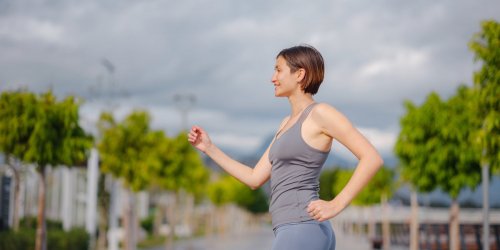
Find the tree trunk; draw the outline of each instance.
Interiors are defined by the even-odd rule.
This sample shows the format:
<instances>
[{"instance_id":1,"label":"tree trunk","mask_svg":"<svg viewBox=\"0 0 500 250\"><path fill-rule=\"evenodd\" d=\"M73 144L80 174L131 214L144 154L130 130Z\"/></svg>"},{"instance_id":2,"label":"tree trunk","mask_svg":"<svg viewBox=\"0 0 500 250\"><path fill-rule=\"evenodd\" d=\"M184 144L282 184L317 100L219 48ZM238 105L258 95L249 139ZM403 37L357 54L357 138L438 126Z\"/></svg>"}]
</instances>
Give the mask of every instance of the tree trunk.
<instances>
[{"instance_id":1,"label":"tree trunk","mask_svg":"<svg viewBox=\"0 0 500 250\"><path fill-rule=\"evenodd\" d=\"M127 191L126 206L125 211L123 214L123 219L125 232L124 245L124 249L129 250L135 250L136 248L136 243L135 224L136 226L135 219L135 215L134 211L135 206L134 195L132 191L128 188L127 187Z\"/></svg>"},{"instance_id":2,"label":"tree trunk","mask_svg":"<svg viewBox=\"0 0 500 250\"><path fill-rule=\"evenodd\" d=\"M176 214L178 198L179 194L178 191L175 191L169 203L170 203L167 210L167 218L169 223L170 229L170 231L166 241L166 250L169 250L174 249L174 243L176 231L175 229L177 221Z\"/></svg>"},{"instance_id":3,"label":"tree trunk","mask_svg":"<svg viewBox=\"0 0 500 250\"><path fill-rule=\"evenodd\" d=\"M107 211L108 208L104 207L102 205L98 207L100 217L99 222L98 228L99 228L97 241L96 248L98 250L105 250L106 248L106 237L107 219L108 219L106 215Z\"/></svg>"},{"instance_id":4,"label":"tree trunk","mask_svg":"<svg viewBox=\"0 0 500 250\"><path fill-rule=\"evenodd\" d=\"M13 219L12 228L14 232L17 232L19 228L19 222L20 200L20 181L21 183L20 173L19 169L14 160L13 157L6 156L7 165L9 166L13 173L14 179L14 200Z\"/></svg>"},{"instance_id":5,"label":"tree trunk","mask_svg":"<svg viewBox=\"0 0 500 250\"><path fill-rule=\"evenodd\" d=\"M13 218L13 222L12 227L14 232L17 232L19 228L19 222L20 202L20 182L21 180L19 171L14 168L16 167L13 168L15 184L14 187L14 203Z\"/></svg>"},{"instance_id":6,"label":"tree trunk","mask_svg":"<svg viewBox=\"0 0 500 250\"><path fill-rule=\"evenodd\" d=\"M38 199L38 211L37 226L36 235L35 250L47 250L46 241L46 231L45 208L46 185L45 172L45 166L39 166L38 171L39 176Z\"/></svg>"},{"instance_id":7,"label":"tree trunk","mask_svg":"<svg viewBox=\"0 0 500 250\"><path fill-rule=\"evenodd\" d=\"M459 233L459 205L457 200L456 198L452 200L450 211L450 213L449 232L450 238L450 250L460 250Z\"/></svg>"},{"instance_id":8,"label":"tree trunk","mask_svg":"<svg viewBox=\"0 0 500 250\"><path fill-rule=\"evenodd\" d=\"M368 234L368 238L372 240L376 239L377 235L376 234L376 225L374 215L373 207L364 208L363 206L363 210L367 211L369 213L368 220L368 229L367 227Z\"/></svg>"},{"instance_id":9,"label":"tree trunk","mask_svg":"<svg viewBox=\"0 0 500 250\"><path fill-rule=\"evenodd\" d=\"M418 250L419 248L419 228L418 209L418 205L417 194L415 191L411 191L411 208L410 229L410 250Z\"/></svg>"},{"instance_id":10,"label":"tree trunk","mask_svg":"<svg viewBox=\"0 0 500 250\"><path fill-rule=\"evenodd\" d=\"M385 250L389 250L391 249L390 232L390 225L388 217L388 209L387 196L386 194L382 194L381 198L382 208L383 209L382 213L383 219L382 225L383 245L383 249Z\"/></svg>"},{"instance_id":11,"label":"tree trunk","mask_svg":"<svg viewBox=\"0 0 500 250\"><path fill-rule=\"evenodd\" d=\"M483 197L483 209L482 207L483 215L483 246L482 250L488 250L490 249L489 238L490 233L489 230L490 226L489 225L489 211L490 207L489 202L489 165L487 164L483 164L482 169L482 177L483 183L482 181ZM486 153L485 149L483 150L483 157Z\"/></svg>"},{"instance_id":12,"label":"tree trunk","mask_svg":"<svg viewBox=\"0 0 500 250\"><path fill-rule=\"evenodd\" d=\"M106 235L106 230L108 225L109 215L108 217L109 212L110 200L109 194L106 190L106 176L101 173L98 182L98 205L99 217L98 232L97 245L96 250L105 250L107 242Z\"/></svg>"}]
</instances>

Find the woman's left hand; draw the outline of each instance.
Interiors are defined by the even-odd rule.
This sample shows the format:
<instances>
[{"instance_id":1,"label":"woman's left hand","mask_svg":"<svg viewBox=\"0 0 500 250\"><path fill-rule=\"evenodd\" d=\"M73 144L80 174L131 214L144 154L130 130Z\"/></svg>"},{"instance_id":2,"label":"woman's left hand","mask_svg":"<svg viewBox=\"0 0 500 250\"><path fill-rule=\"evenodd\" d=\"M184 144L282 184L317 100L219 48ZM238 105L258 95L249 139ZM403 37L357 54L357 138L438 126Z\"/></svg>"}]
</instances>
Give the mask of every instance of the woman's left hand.
<instances>
[{"instance_id":1,"label":"woman's left hand","mask_svg":"<svg viewBox=\"0 0 500 250\"><path fill-rule=\"evenodd\" d=\"M332 201L316 200L311 202L310 202L307 208L307 211L312 218L316 220L321 222L332 218L337 215L339 211L337 211L336 207L333 203Z\"/></svg>"}]
</instances>

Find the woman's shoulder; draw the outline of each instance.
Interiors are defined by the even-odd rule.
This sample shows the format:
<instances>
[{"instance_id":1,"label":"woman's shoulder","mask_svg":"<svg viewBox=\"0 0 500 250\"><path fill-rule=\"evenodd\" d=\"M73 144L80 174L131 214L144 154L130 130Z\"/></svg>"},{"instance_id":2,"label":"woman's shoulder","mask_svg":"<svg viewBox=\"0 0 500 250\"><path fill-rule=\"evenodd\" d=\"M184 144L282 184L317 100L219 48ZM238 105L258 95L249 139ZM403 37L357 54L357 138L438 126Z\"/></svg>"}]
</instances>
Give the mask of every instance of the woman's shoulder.
<instances>
[{"instance_id":1,"label":"woman's shoulder","mask_svg":"<svg viewBox=\"0 0 500 250\"><path fill-rule=\"evenodd\" d=\"M335 107L327 103L319 102L313 107L312 112L316 114L322 115L323 114L327 115L331 115L332 111L334 113L340 113Z\"/></svg>"},{"instance_id":2,"label":"woman's shoulder","mask_svg":"<svg viewBox=\"0 0 500 250\"><path fill-rule=\"evenodd\" d=\"M322 123L327 122L325 123L330 123L333 121L340 122L348 119L337 109L333 106L327 103L317 103L315 107L314 107L312 111L312 118L318 122Z\"/></svg>"}]
</instances>

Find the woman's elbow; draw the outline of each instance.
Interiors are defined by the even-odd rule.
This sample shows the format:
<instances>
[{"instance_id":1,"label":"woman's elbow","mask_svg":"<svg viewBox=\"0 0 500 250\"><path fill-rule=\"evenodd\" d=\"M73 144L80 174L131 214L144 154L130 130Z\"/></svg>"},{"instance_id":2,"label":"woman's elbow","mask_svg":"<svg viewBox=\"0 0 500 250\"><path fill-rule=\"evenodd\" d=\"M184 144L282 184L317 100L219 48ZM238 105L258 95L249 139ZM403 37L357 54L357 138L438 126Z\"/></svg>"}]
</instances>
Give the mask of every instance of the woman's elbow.
<instances>
[{"instance_id":1,"label":"woman's elbow","mask_svg":"<svg viewBox=\"0 0 500 250\"><path fill-rule=\"evenodd\" d=\"M251 190L258 190L256 189L260 188L261 185L255 184L251 184L247 185L249 186Z\"/></svg>"},{"instance_id":2,"label":"woman's elbow","mask_svg":"<svg viewBox=\"0 0 500 250\"><path fill-rule=\"evenodd\" d=\"M383 166L384 162L383 158L377 153L375 156L373 161L376 168L376 169L380 169Z\"/></svg>"},{"instance_id":3,"label":"woman's elbow","mask_svg":"<svg viewBox=\"0 0 500 250\"><path fill-rule=\"evenodd\" d=\"M248 185L250 188L250 189L255 190L259 189L263 184L261 183L252 183Z\"/></svg>"},{"instance_id":4,"label":"woman's elbow","mask_svg":"<svg viewBox=\"0 0 500 250\"><path fill-rule=\"evenodd\" d=\"M252 190L256 190L260 188L265 182L266 181L255 181L253 182L248 184L248 185Z\"/></svg>"}]
</instances>

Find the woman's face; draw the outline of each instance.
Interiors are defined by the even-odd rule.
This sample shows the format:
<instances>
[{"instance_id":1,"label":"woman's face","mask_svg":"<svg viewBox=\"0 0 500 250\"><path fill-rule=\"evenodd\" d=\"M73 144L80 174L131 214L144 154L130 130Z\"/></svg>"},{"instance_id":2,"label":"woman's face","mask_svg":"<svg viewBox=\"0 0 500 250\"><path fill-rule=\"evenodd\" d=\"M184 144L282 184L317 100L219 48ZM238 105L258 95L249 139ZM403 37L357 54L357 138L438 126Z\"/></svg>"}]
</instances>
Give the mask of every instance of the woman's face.
<instances>
[{"instance_id":1,"label":"woman's face","mask_svg":"<svg viewBox=\"0 0 500 250\"><path fill-rule=\"evenodd\" d=\"M290 72L290 69L285 59L281 56L276 59L275 70L271 81L273 82L275 89L275 97L286 97L298 89L300 89L297 79L298 79L298 74L299 70L293 73Z\"/></svg>"}]
</instances>

